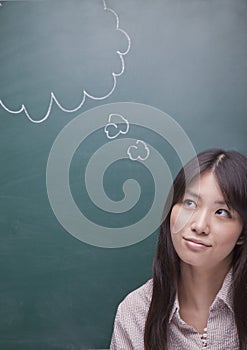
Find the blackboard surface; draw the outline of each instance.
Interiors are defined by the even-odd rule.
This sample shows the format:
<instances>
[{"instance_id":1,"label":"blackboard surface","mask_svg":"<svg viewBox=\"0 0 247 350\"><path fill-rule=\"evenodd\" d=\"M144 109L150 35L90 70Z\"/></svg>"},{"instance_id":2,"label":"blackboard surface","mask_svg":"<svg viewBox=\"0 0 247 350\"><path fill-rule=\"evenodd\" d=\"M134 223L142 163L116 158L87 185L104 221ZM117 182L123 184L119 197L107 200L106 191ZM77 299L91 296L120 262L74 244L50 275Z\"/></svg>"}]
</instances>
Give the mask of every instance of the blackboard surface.
<instances>
[{"instance_id":1,"label":"blackboard surface","mask_svg":"<svg viewBox=\"0 0 247 350\"><path fill-rule=\"evenodd\" d=\"M108 349L116 306L126 294L150 278L152 261L156 246L157 230L138 243L122 247L106 248L88 244L70 234L57 219L50 202L47 189L47 164L54 142L78 116L85 116L84 131L93 123L92 108L102 112L102 119L110 116L103 113L110 103L136 103L165 112L184 130L196 152L211 147L234 149L247 155L247 106L246 102L247 80L247 6L246 0L164 0L149 1L145 0L74 1L1 1L0 12L0 204L0 313L0 348L4 350L61 350ZM69 182L74 200L80 210L100 227L109 227L117 229L135 223L149 208L154 197L155 186L152 173L146 169L145 162L124 158L111 164L103 176L104 188L111 201L121 201L123 197L123 182L128 179L134 179L140 184L141 196L138 205L125 213L109 213L93 204L83 184L85 169L90 159L100 148L113 140L107 137L103 127L95 123L94 129L76 150L71 161ZM142 141L159 151L169 167L172 177L182 165L173 144L143 125L131 125L127 135L123 133L117 139L131 138ZM150 112L153 128L157 127L157 119ZM170 134L165 121L164 128L160 127L161 133ZM57 182L61 181L63 174L57 171ZM67 157L65 148L60 157Z\"/></svg>"}]
</instances>

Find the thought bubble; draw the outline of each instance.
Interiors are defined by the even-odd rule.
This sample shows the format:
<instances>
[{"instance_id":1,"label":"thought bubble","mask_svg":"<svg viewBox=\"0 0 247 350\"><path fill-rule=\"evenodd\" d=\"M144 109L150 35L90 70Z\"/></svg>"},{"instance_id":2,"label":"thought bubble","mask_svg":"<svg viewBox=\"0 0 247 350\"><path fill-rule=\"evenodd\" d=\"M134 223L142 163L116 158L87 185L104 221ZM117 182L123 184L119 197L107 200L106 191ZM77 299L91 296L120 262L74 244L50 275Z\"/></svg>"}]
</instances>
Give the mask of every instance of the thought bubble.
<instances>
[{"instance_id":1,"label":"thought bubble","mask_svg":"<svg viewBox=\"0 0 247 350\"><path fill-rule=\"evenodd\" d=\"M173 149L181 164L185 165L196 153L190 139L180 125L172 118L164 112L147 105L126 102L120 103L106 104L84 112L67 124L59 134L52 147L48 158L46 175L48 196L52 210L60 223L66 231L79 240L88 244L104 248L116 248L128 246L142 241L150 235L159 227L168 212L163 210L165 201L171 188L171 196L173 182L168 155L164 151L164 143L168 143ZM104 129L110 114L127 115L131 132L117 139L110 140L106 138ZM139 140L138 144L145 150L150 149L149 155L143 163L136 154L136 161L130 160L127 151L136 144L136 132L141 130L144 141ZM73 170L79 171L75 181L72 180ZM79 186L73 192L73 183L79 182ZM167 211L173 196L168 197ZM72 165L78 158L78 168ZM174 164L174 157L170 162ZM159 142L155 143L157 137ZM91 144L91 154L89 150Z\"/></svg>"},{"instance_id":2,"label":"thought bubble","mask_svg":"<svg viewBox=\"0 0 247 350\"><path fill-rule=\"evenodd\" d=\"M129 124L128 120L121 115L119 114L110 114L108 120L108 122L105 127L104 130L106 134L107 138L112 139L116 138L120 135L122 134L123 135L127 134L129 130Z\"/></svg>"},{"instance_id":3,"label":"thought bubble","mask_svg":"<svg viewBox=\"0 0 247 350\"><path fill-rule=\"evenodd\" d=\"M135 145L133 145L128 148L127 153L128 154L130 159L134 161L139 160L144 161L149 157L150 151L148 147L145 142L141 141L142 140L137 140Z\"/></svg>"},{"instance_id":4,"label":"thought bubble","mask_svg":"<svg viewBox=\"0 0 247 350\"><path fill-rule=\"evenodd\" d=\"M0 106L10 113L15 114L24 113L29 120L34 123L41 123L48 118L54 105L58 106L63 112L74 112L80 109L87 99L102 101L108 97L115 91L117 80L125 71L124 56L129 52L131 44L129 35L120 26L120 20L118 14L112 9L108 7L105 0L88 1L72 0L44 0L42 1L15 1L5 2L0 11L1 36L0 75Z\"/></svg>"}]
</instances>

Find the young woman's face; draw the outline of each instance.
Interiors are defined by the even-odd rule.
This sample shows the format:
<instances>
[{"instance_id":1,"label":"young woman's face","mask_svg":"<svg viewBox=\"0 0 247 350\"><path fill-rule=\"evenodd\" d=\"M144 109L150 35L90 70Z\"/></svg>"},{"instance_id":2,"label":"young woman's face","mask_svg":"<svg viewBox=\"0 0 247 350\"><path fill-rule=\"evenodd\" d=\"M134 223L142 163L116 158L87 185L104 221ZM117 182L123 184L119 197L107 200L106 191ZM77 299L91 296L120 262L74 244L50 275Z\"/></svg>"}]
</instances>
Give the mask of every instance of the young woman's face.
<instances>
[{"instance_id":1,"label":"young woman's face","mask_svg":"<svg viewBox=\"0 0 247 350\"><path fill-rule=\"evenodd\" d=\"M175 249L182 262L193 266L210 268L215 267L220 267L225 268L230 266L232 259L232 253L236 244L242 244L240 235L243 227L242 221L238 213L227 206L214 174L210 172L207 172L191 183L188 187L182 201L174 205L171 214L170 220L172 241Z\"/></svg>"}]
</instances>

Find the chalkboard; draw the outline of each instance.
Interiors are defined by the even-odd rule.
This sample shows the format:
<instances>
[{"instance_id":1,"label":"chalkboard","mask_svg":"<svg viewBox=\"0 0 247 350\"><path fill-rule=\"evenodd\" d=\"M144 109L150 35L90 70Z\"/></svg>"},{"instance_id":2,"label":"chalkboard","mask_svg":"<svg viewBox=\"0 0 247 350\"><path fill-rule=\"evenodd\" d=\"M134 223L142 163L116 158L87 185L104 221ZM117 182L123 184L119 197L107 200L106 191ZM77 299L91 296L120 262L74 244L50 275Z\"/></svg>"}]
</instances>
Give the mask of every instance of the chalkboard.
<instances>
[{"instance_id":1,"label":"chalkboard","mask_svg":"<svg viewBox=\"0 0 247 350\"><path fill-rule=\"evenodd\" d=\"M212 147L235 149L247 155L247 106L246 102L247 80L247 0L158 0L154 1L142 0L72 0L30 1L0 1L0 195L0 311L0 348L6 350L63 350L108 349L117 305L128 292L136 288L151 277L151 267L156 245L160 211L171 181L182 164L196 152ZM157 214L148 216L157 197L159 203Z\"/></svg>"}]
</instances>

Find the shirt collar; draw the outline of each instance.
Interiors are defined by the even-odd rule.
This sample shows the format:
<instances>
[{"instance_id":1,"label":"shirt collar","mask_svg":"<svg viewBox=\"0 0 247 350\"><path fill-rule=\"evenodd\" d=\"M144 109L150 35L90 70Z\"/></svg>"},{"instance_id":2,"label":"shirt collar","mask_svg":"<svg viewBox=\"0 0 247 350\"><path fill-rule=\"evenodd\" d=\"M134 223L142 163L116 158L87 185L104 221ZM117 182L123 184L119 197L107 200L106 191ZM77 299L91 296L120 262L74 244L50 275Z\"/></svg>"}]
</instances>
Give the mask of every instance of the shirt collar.
<instances>
[{"instance_id":1,"label":"shirt collar","mask_svg":"<svg viewBox=\"0 0 247 350\"><path fill-rule=\"evenodd\" d=\"M173 317L177 310L179 310L179 307L178 296L176 293L176 295L173 307L172 308L169 318L169 323L170 323Z\"/></svg>"},{"instance_id":2,"label":"shirt collar","mask_svg":"<svg viewBox=\"0 0 247 350\"><path fill-rule=\"evenodd\" d=\"M217 304L219 300L223 301L224 305L225 303L229 309L233 312L233 287L232 289L233 274L232 269L230 269L225 278L223 284L214 301L211 307L212 308L217 305Z\"/></svg>"}]
</instances>

